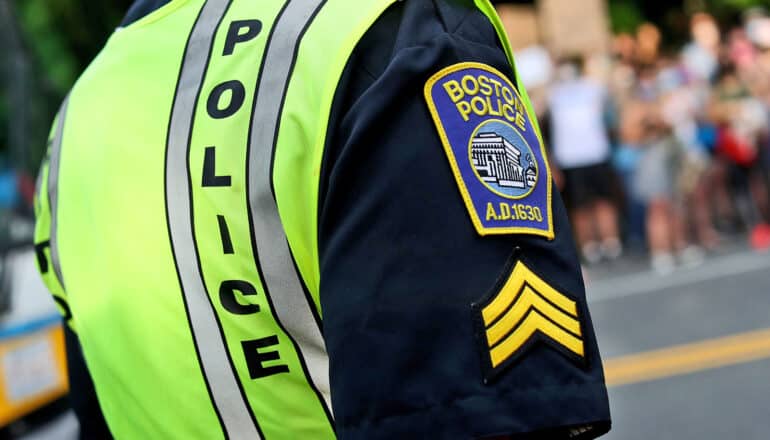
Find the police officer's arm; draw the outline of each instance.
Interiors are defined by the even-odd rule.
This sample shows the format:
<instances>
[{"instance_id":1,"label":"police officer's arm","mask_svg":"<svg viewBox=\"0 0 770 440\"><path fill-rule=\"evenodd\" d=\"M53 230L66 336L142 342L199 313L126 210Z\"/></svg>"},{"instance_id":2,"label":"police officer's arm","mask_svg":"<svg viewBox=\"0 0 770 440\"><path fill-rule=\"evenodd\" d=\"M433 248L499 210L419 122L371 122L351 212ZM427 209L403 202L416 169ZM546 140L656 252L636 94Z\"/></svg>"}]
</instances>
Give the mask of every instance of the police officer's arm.
<instances>
[{"instance_id":1,"label":"police officer's arm","mask_svg":"<svg viewBox=\"0 0 770 440\"><path fill-rule=\"evenodd\" d=\"M337 432L344 438L479 438L537 433L544 438L593 438L609 430L608 405L598 350L585 302L583 283L564 208L557 192L553 190L553 239L528 234L480 235L474 227L424 95L424 88L430 77L445 68L463 62L484 63L511 79L515 76L486 17L466 6L434 7L432 2L404 2L392 7L361 41L347 68L335 100L322 176L320 231L321 295ZM489 328L509 311L533 312L517 317L509 313L495 344L489 344ZM503 291L514 295L494 303ZM508 351L491 350L506 341ZM538 201L525 197L523 201L537 206ZM505 213L496 207L495 215L502 219Z\"/></svg>"}]
</instances>

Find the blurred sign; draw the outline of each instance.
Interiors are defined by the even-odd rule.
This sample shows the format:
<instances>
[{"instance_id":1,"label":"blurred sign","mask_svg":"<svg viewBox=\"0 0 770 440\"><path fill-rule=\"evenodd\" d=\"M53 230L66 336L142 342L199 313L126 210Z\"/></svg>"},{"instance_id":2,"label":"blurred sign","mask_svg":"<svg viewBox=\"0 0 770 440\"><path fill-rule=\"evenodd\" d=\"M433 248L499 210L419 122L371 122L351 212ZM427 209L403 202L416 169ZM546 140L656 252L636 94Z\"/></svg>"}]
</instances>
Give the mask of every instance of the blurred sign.
<instances>
[{"instance_id":1,"label":"blurred sign","mask_svg":"<svg viewBox=\"0 0 770 440\"><path fill-rule=\"evenodd\" d=\"M55 365L54 350L50 341L42 337L8 351L3 355L2 364L3 380L7 387L6 391L9 402L18 403L42 393L58 385L59 375Z\"/></svg>"},{"instance_id":2,"label":"blurred sign","mask_svg":"<svg viewBox=\"0 0 770 440\"><path fill-rule=\"evenodd\" d=\"M39 325L35 323L26 324L13 328L0 330L0 427L6 426L11 422L41 407L66 394L68 387L63 332L58 316L54 324L46 324L52 320L41 320Z\"/></svg>"},{"instance_id":3,"label":"blurred sign","mask_svg":"<svg viewBox=\"0 0 770 440\"><path fill-rule=\"evenodd\" d=\"M606 0L539 0L540 17L546 44L556 55L575 54L582 54L607 50L609 40L609 26L607 13Z\"/></svg>"},{"instance_id":4,"label":"blurred sign","mask_svg":"<svg viewBox=\"0 0 770 440\"><path fill-rule=\"evenodd\" d=\"M504 3L496 6L499 15L502 23L509 37L512 48L516 50L539 44L538 16L536 11L533 6L510 4Z\"/></svg>"}]
</instances>

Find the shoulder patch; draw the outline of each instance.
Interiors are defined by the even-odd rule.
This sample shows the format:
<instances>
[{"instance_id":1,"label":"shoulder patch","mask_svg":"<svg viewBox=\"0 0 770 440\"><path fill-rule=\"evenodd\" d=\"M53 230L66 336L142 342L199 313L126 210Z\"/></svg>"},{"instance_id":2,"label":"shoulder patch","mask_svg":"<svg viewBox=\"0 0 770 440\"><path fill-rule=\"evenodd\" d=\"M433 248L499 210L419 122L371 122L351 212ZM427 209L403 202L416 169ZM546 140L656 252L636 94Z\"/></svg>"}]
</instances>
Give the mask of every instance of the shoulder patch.
<instances>
[{"instance_id":1,"label":"shoulder patch","mask_svg":"<svg viewBox=\"0 0 770 440\"><path fill-rule=\"evenodd\" d=\"M448 67L433 75L425 85L424 93L457 183L475 228L480 235L525 233L554 239L551 205L552 181L543 143L525 103L518 91L504 74L488 65L477 63L460 63Z\"/></svg>"}]
</instances>

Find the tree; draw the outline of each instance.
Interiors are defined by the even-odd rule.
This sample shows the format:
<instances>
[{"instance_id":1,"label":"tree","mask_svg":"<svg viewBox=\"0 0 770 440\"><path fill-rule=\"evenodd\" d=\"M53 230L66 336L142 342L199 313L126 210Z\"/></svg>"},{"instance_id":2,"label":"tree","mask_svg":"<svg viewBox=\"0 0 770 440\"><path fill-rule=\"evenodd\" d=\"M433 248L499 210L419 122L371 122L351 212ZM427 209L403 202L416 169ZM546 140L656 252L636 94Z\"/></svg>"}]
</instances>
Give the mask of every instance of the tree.
<instances>
[{"instance_id":1,"label":"tree","mask_svg":"<svg viewBox=\"0 0 770 440\"><path fill-rule=\"evenodd\" d=\"M5 75L0 78L0 86L4 99L0 106L0 126L8 127L7 136L0 135L0 149L11 156L16 166L34 172L44 151L49 126L62 99L79 75L103 46L110 34L119 23L132 0L120 0L108 2L90 2L74 0L0 0L0 48L6 56L3 63L6 67Z\"/></svg>"}]
</instances>

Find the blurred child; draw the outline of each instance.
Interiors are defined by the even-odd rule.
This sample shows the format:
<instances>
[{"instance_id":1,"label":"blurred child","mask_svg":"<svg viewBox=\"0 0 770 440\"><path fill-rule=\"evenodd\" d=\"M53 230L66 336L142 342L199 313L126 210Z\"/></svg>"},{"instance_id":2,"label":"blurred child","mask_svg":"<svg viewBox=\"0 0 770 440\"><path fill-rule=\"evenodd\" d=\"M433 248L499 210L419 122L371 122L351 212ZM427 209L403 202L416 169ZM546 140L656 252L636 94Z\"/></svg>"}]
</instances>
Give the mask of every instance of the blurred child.
<instances>
[{"instance_id":1,"label":"blurred child","mask_svg":"<svg viewBox=\"0 0 770 440\"><path fill-rule=\"evenodd\" d=\"M652 269L661 274L670 273L676 266L676 254L680 255L685 260L697 260L699 256L696 249L687 246L681 200L681 194L678 180L682 162L683 148L668 125L661 119L659 113L651 111L645 122L646 143L633 182L633 191L636 197L646 203L646 229Z\"/></svg>"},{"instance_id":2,"label":"blurred child","mask_svg":"<svg viewBox=\"0 0 770 440\"><path fill-rule=\"evenodd\" d=\"M663 122L672 129L672 134L681 147L679 168L676 178L676 186L681 199L683 219L688 230L692 225L699 244L710 249L717 246L718 236L711 221L708 199L708 182L707 178L711 160L708 149L699 135L699 119L702 113L703 100L697 83L688 82L684 69L673 60L665 60L665 67L658 73L658 84L660 92L660 114ZM695 251L690 251L691 256L695 255Z\"/></svg>"}]
</instances>

